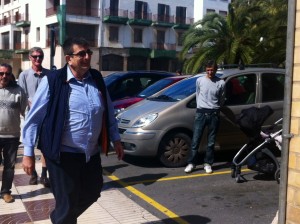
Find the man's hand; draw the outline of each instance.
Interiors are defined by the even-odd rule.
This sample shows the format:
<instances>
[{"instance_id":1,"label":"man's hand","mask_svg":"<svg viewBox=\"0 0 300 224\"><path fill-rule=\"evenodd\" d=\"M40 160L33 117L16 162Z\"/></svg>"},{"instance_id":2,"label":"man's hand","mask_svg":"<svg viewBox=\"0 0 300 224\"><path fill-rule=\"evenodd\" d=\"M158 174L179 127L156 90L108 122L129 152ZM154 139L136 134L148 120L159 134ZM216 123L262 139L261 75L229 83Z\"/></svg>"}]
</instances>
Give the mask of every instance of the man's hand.
<instances>
[{"instance_id":1,"label":"man's hand","mask_svg":"<svg viewBox=\"0 0 300 224\"><path fill-rule=\"evenodd\" d=\"M31 175L32 173L35 169L35 156L23 156L23 160L22 163L23 169L27 175Z\"/></svg>"},{"instance_id":2,"label":"man's hand","mask_svg":"<svg viewBox=\"0 0 300 224\"><path fill-rule=\"evenodd\" d=\"M114 144L114 148L117 154L117 156L119 160L123 159L124 155L124 150L122 146L121 141L115 141Z\"/></svg>"}]
</instances>

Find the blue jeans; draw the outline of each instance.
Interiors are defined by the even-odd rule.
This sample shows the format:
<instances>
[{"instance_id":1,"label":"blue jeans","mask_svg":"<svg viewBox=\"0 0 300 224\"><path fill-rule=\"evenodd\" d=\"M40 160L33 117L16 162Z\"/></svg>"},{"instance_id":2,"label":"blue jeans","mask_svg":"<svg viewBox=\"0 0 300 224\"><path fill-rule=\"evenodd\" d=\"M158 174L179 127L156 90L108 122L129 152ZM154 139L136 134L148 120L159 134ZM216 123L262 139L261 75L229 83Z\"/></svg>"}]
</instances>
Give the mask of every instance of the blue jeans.
<instances>
[{"instance_id":1,"label":"blue jeans","mask_svg":"<svg viewBox=\"0 0 300 224\"><path fill-rule=\"evenodd\" d=\"M17 154L19 143L19 138L0 138L0 155L2 152L3 156L3 161L4 167L2 177L1 195L6 194L6 193L10 194L11 192L12 185L15 171L15 166Z\"/></svg>"},{"instance_id":2,"label":"blue jeans","mask_svg":"<svg viewBox=\"0 0 300 224\"><path fill-rule=\"evenodd\" d=\"M219 112L213 112L207 113L197 112L195 116L194 126L193 139L192 138L191 152L188 161L189 164L196 164L197 162L197 158L200 142L201 139L205 129L207 126L207 146L205 155L204 159L204 163L206 163L212 165L214 161L214 149L217 131L218 131L219 123Z\"/></svg>"},{"instance_id":3,"label":"blue jeans","mask_svg":"<svg viewBox=\"0 0 300 224\"><path fill-rule=\"evenodd\" d=\"M55 161L45 158L49 174L52 192L56 201L55 208L50 215L53 224L76 224L79 216L100 197L100 195L103 183L102 170L100 154L97 154L91 157L89 162L86 163L86 158L84 153L75 153L61 152L60 157L60 161Z\"/></svg>"}]
</instances>

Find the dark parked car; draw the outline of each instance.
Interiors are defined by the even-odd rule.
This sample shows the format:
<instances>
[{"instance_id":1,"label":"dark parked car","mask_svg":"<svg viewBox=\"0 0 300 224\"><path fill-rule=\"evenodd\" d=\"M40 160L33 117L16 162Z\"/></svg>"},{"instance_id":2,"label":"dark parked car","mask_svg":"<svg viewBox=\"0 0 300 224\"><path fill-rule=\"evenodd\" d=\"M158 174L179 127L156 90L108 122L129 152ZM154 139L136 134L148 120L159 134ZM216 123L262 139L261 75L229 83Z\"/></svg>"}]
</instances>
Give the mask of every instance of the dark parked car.
<instances>
[{"instance_id":1,"label":"dark parked car","mask_svg":"<svg viewBox=\"0 0 300 224\"><path fill-rule=\"evenodd\" d=\"M175 74L167 72L159 71L129 71L125 72L115 72L103 78L107 87L112 100L113 101L127 97L131 97L137 94L147 87L159 80L168 77L175 76Z\"/></svg>"},{"instance_id":2,"label":"dark parked car","mask_svg":"<svg viewBox=\"0 0 300 224\"><path fill-rule=\"evenodd\" d=\"M152 95L169 86L185 78L190 77L190 75L183 75L179 76L175 76L162 79L149 86L142 91L136 95L132 97L127 97L113 102L116 114L117 114L122 111L126 108Z\"/></svg>"}]
</instances>

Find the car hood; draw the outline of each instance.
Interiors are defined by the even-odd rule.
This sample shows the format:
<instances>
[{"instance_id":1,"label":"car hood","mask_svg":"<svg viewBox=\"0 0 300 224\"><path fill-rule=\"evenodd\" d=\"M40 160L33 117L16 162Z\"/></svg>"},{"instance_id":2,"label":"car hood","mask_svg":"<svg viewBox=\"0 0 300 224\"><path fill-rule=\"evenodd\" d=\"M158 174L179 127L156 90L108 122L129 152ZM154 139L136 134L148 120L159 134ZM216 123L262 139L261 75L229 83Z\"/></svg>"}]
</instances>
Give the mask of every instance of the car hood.
<instances>
[{"instance_id":1,"label":"car hood","mask_svg":"<svg viewBox=\"0 0 300 224\"><path fill-rule=\"evenodd\" d=\"M126 120L130 122L135 121L144 116L149 114L158 113L165 110L166 109L177 103L179 103L178 101L174 102L167 102L155 101L151 101L146 99L142 101L136 104L135 104L128 108L123 112L119 115L118 114L118 119L121 120Z\"/></svg>"}]
</instances>

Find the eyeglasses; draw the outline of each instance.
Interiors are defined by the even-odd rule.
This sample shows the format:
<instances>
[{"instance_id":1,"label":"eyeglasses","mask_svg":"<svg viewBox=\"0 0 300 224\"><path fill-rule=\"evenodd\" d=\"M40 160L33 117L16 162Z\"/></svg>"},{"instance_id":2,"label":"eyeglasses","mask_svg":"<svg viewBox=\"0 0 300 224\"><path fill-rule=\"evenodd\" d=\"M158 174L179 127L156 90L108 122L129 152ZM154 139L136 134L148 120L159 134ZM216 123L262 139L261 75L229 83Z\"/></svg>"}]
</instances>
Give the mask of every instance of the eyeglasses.
<instances>
[{"instance_id":1,"label":"eyeglasses","mask_svg":"<svg viewBox=\"0 0 300 224\"><path fill-rule=\"evenodd\" d=\"M4 74L7 76L9 76L13 73L7 72L0 72L0 76L4 76Z\"/></svg>"},{"instance_id":2,"label":"eyeglasses","mask_svg":"<svg viewBox=\"0 0 300 224\"><path fill-rule=\"evenodd\" d=\"M45 57L42 55L31 55L31 57L35 59L40 58L38 59L43 59Z\"/></svg>"},{"instance_id":3,"label":"eyeglasses","mask_svg":"<svg viewBox=\"0 0 300 224\"><path fill-rule=\"evenodd\" d=\"M73 56L77 56L81 58L85 57L87 53L90 57L93 53L94 52L89 49L85 51L84 50L77 53L73 53L69 55Z\"/></svg>"}]
</instances>

